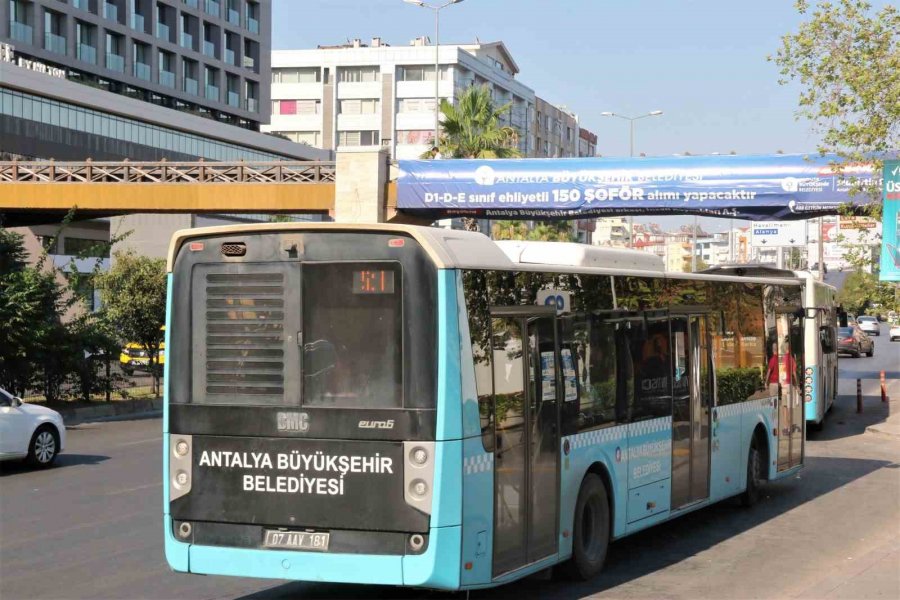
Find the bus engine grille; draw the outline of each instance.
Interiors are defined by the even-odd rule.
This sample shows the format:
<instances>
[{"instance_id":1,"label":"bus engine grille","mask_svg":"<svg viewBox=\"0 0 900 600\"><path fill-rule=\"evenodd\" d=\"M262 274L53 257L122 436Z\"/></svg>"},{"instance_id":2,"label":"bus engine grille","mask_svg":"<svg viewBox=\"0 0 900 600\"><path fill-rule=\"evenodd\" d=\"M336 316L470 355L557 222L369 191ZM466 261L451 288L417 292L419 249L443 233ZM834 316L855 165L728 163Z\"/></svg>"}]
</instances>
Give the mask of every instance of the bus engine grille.
<instances>
[{"instance_id":1,"label":"bus engine grille","mask_svg":"<svg viewBox=\"0 0 900 600\"><path fill-rule=\"evenodd\" d=\"M210 273L206 275L206 394L284 395L284 273L268 273Z\"/></svg>"}]
</instances>

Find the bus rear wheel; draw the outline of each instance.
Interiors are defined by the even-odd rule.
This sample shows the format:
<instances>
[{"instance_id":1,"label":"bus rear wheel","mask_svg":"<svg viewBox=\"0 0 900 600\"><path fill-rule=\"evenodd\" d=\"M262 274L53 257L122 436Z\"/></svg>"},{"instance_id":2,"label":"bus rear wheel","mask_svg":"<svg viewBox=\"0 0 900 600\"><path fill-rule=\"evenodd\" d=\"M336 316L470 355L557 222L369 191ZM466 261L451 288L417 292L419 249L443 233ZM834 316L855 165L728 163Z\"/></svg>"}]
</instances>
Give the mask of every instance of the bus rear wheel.
<instances>
[{"instance_id":1,"label":"bus rear wheel","mask_svg":"<svg viewBox=\"0 0 900 600\"><path fill-rule=\"evenodd\" d=\"M573 578L587 580L597 575L602 569L606 557L610 536L609 501L607 489L601 478L590 472L583 480L576 503L573 532L573 553L571 558L563 567L566 574Z\"/></svg>"}]
</instances>

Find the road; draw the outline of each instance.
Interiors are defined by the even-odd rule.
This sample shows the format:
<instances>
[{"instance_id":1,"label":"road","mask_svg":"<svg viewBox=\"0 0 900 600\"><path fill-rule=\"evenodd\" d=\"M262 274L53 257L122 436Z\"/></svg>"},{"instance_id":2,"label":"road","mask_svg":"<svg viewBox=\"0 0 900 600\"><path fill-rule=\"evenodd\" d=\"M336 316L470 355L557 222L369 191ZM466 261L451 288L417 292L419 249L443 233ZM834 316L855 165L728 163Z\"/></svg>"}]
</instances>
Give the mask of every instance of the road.
<instances>
[{"instance_id":1,"label":"road","mask_svg":"<svg viewBox=\"0 0 900 600\"><path fill-rule=\"evenodd\" d=\"M748 511L726 501L613 544L604 574L592 582L571 584L534 578L488 592L472 593L473 598L723 598L854 598L900 598L900 440L864 432L867 426L884 419L888 409L874 396L868 397L864 414L856 415L854 398L843 396L827 419L823 431L810 434L805 469L794 479L768 486L764 501ZM200 599L448 597L416 590L328 585L185 575L170 572L164 561L161 537L161 425L158 419L86 424L70 428L68 450L51 471L33 472L16 465L0 466L0 596L3 600L91 598L169 598ZM875 358L841 359L842 390L861 374L875 377L882 368L900 379L900 343L891 344L884 335L876 339Z\"/></svg>"}]
</instances>

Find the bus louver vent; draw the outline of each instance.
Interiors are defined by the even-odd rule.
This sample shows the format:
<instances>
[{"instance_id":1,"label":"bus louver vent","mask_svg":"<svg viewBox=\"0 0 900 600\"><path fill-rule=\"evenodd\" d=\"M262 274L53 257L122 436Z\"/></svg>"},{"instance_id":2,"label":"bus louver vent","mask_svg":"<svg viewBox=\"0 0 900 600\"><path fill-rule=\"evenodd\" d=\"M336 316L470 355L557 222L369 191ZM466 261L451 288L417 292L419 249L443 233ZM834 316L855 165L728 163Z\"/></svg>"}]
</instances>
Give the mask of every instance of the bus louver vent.
<instances>
[{"instance_id":1,"label":"bus louver vent","mask_svg":"<svg viewBox=\"0 0 900 600\"><path fill-rule=\"evenodd\" d=\"M253 273L249 274L207 274L206 279L206 345L207 349L206 380L206 394L237 394L284 395L284 275L280 273Z\"/></svg>"},{"instance_id":2,"label":"bus louver vent","mask_svg":"<svg viewBox=\"0 0 900 600\"><path fill-rule=\"evenodd\" d=\"M241 242L234 242L230 243L223 243L221 247L221 253L226 256L244 256L246 253L246 247L245 243Z\"/></svg>"}]
</instances>

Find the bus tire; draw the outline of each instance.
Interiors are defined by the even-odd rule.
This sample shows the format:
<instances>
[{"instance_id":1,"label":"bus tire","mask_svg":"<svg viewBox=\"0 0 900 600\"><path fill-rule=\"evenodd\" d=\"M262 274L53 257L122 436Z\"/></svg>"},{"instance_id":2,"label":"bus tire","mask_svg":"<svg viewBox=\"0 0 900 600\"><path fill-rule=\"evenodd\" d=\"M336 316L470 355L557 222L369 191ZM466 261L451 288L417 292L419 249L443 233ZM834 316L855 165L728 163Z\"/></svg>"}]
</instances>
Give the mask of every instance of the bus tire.
<instances>
[{"instance_id":1,"label":"bus tire","mask_svg":"<svg viewBox=\"0 0 900 600\"><path fill-rule=\"evenodd\" d=\"M758 447L758 436L754 435L748 456L747 477L747 482L745 490L741 496L741 504L745 507L750 507L756 504L760 497L763 478L763 474L762 470L763 466L762 455Z\"/></svg>"},{"instance_id":2,"label":"bus tire","mask_svg":"<svg viewBox=\"0 0 900 600\"><path fill-rule=\"evenodd\" d=\"M587 580L597 575L602 569L606 557L610 535L610 513L608 492L601 478L596 474L588 473L583 480L576 503L573 528L573 551L571 559L563 566L565 574L574 579Z\"/></svg>"}]
</instances>

